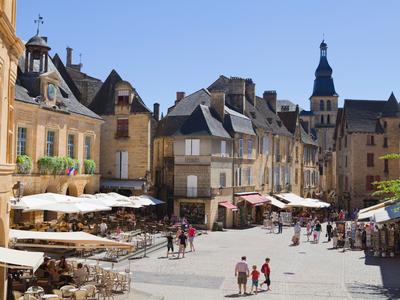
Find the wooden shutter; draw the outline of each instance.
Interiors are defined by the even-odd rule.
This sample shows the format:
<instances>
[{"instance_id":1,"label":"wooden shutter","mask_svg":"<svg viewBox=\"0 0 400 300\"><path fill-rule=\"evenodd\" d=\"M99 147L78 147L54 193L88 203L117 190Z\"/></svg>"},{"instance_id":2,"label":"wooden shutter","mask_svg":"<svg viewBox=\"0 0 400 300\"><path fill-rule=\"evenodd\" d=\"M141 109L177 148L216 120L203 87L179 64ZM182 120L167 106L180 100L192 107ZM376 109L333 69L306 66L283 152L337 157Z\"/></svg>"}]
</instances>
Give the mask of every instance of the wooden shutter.
<instances>
[{"instance_id":1,"label":"wooden shutter","mask_svg":"<svg viewBox=\"0 0 400 300\"><path fill-rule=\"evenodd\" d=\"M186 139L185 142L185 155L192 155L192 148L191 141L190 139Z\"/></svg>"},{"instance_id":2,"label":"wooden shutter","mask_svg":"<svg viewBox=\"0 0 400 300\"><path fill-rule=\"evenodd\" d=\"M115 177L120 179L121 177L121 153L122 152L118 151L117 150L115 158L116 164L115 173Z\"/></svg>"},{"instance_id":3,"label":"wooden shutter","mask_svg":"<svg viewBox=\"0 0 400 300\"><path fill-rule=\"evenodd\" d=\"M192 155L199 155L200 153L200 140L198 139L193 139L192 142Z\"/></svg>"}]
</instances>

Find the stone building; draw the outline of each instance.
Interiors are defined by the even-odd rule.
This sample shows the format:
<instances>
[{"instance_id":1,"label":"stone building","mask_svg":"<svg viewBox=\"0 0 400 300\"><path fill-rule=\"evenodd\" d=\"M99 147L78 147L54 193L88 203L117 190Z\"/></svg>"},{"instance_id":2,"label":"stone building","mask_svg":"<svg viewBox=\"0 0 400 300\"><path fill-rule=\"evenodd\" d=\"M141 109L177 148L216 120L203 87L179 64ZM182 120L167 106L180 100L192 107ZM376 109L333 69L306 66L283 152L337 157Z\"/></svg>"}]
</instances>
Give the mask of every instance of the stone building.
<instances>
[{"instance_id":1,"label":"stone building","mask_svg":"<svg viewBox=\"0 0 400 300\"><path fill-rule=\"evenodd\" d=\"M14 136L14 115L15 111L14 102L14 88L17 75L17 71L18 57L23 53L24 47L22 42L16 35L16 0L6 0L1 2L0 27L0 39L2 46L0 49L0 141L0 247L8 247L8 242L9 220L10 204L9 200L12 195L12 186L13 188L12 175L15 167ZM5 299L6 295L7 276L5 268L0 267L0 298Z\"/></svg>"},{"instance_id":2,"label":"stone building","mask_svg":"<svg viewBox=\"0 0 400 300\"><path fill-rule=\"evenodd\" d=\"M113 69L88 107L103 118L104 122L101 127L101 189L105 191L117 191L124 194L129 194L141 193L151 186L152 148L154 134L159 116L159 103L154 103L154 114L147 107L135 89L128 81L124 81L114 69Z\"/></svg>"},{"instance_id":3,"label":"stone building","mask_svg":"<svg viewBox=\"0 0 400 300\"><path fill-rule=\"evenodd\" d=\"M278 114L285 126L293 136L293 142L294 144L291 157L292 157L293 163L291 170L294 186L291 192L306 198L316 197L316 194L319 190L319 179L318 156L318 151L319 149L318 142L315 137L308 133L305 125L300 118L299 107L297 106L294 111L284 112L279 112Z\"/></svg>"},{"instance_id":4,"label":"stone building","mask_svg":"<svg viewBox=\"0 0 400 300\"><path fill-rule=\"evenodd\" d=\"M24 195L48 192L66 194L77 196L83 193L92 193L99 190L99 176L98 171L88 170L88 164L94 162L99 169L100 141L100 126L102 122L101 118L78 101L48 55L49 47L46 38L35 35L25 44L26 50L25 55L20 57L19 61L17 82L15 86L15 137L14 141L15 145L14 152L20 159L13 175L13 182L21 181L24 185ZM32 212L32 213L13 215L17 219L22 218L42 220L53 217L50 212ZM68 165L56 166L56 157L60 160L69 160ZM25 155L32 160L32 169L26 168L24 163L27 159Z\"/></svg>"},{"instance_id":5,"label":"stone building","mask_svg":"<svg viewBox=\"0 0 400 300\"><path fill-rule=\"evenodd\" d=\"M221 76L206 89L202 89L188 96L179 91L174 106L170 108L168 114L159 123L154 144L154 177L157 196L167 201L169 213L181 217L186 216L192 223L205 224L209 229L216 220L223 222L226 227L247 224L247 220L261 221L263 212L263 195L300 189L300 180L295 184L292 177L294 142L294 137L276 113L276 91L265 91L262 98L255 95L255 85L251 79Z\"/></svg>"},{"instance_id":6,"label":"stone building","mask_svg":"<svg viewBox=\"0 0 400 300\"><path fill-rule=\"evenodd\" d=\"M332 75L332 69L329 64L327 58L327 45L323 40L320 46L320 59L319 64L315 72L315 77L313 91L310 100L310 110L301 112L300 116L305 125L308 132L313 132L317 138L320 147L319 160L320 182L320 188L324 193L325 200L328 200L329 195L333 195L336 184L334 175L335 171L335 158L333 150L333 145L334 141L333 137L335 128L336 117L338 109L338 99L339 95L336 93Z\"/></svg>"},{"instance_id":7,"label":"stone building","mask_svg":"<svg viewBox=\"0 0 400 300\"><path fill-rule=\"evenodd\" d=\"M399 104L392 93L387 101L367 100L345 100L343 109L339 109L334 137L337 162L337 169L336 174L338 183L337 187L338 205L343 208L350 209L367 207L377 203L380 199L372 194L374 190L374 181L398 179L400 175L399 164L398 160L379 159L384 155L390 153L400 153L400 111Z\"/></svg>"}]
</instances>

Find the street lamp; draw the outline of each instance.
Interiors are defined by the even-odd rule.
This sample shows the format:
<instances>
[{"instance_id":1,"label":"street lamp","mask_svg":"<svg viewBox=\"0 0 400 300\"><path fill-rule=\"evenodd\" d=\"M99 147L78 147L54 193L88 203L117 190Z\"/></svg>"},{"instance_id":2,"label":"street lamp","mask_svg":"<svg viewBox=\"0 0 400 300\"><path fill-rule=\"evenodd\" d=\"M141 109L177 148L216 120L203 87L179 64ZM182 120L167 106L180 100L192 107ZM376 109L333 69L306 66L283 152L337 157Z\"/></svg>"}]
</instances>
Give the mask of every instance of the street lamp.
<instances>
[{"instance_id":1,"label":"street lamp","mask_svg":"<svg viewBox=\"0 0 400 300\"><path fill-rule=\"evenodd\" d=\"M21 199L23 195L24 188L24 184L20 181L17 181L17 182L12 188L14 199L12 202L14 205L18 203Z\"/></svg>"}]
</instances>

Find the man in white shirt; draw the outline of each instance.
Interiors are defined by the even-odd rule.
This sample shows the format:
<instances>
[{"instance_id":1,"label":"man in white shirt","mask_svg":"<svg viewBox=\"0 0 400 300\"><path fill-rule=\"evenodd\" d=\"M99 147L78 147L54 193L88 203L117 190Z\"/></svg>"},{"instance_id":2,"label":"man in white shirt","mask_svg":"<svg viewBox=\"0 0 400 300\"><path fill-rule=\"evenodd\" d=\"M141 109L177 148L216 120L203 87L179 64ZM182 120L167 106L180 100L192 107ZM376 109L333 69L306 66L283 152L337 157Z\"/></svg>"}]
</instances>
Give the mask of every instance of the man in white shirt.
<instances>
[{"instance_id":1,"label":"man in white shirt","mask_svg":"<svg viewBox=\"0 0 400 300\"><path fill-rule=\"evenodd\" d=\"M88 271L86 267L83 267L82 263L78 263L77 268L73 273L73 279L75 283L79 286L85 283L88 275Z\"/></svg>"},{"instance_id":2,"label":"man in white shirt","mask_svg":"<svg viewBox=\"0 0 400 300\"><path fill-rule=\"evenodd\" d=\"M235 271L235 276L239 277L238 278L239 294L241 294L242 288L242 284L243 286L243 291L245 295L246 293L247 278L249 277L249 270L248 265L246 261L246 256L244 256L240 259L242 260L236 264Z\"/></svg>"}]
</instances>

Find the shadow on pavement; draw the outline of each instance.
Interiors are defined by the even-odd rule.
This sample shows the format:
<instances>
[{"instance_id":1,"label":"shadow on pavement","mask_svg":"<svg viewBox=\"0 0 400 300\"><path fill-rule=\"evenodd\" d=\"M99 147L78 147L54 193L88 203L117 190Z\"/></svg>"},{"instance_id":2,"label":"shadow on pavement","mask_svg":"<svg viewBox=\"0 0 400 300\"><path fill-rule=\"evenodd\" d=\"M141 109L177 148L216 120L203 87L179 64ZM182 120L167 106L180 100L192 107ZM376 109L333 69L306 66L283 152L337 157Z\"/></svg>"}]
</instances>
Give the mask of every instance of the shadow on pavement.
<instances>
[{"instance_id":1,"label":"shadow on pavement","mask_svg":"<svg viewBox=\"0 0 400 300\"><path fill-rule=\"evenodd\" d=\"M368 298L372 299L378 296L384 296L388 299L400 299L400 258L385 258L375 257L370 253L365 252L365 264L370 265L379 266L381 274L382 280L382 285L378 285L361 283L357 283L347 284L347 288L351 294L359 295L363 298Z\"/></svg>"}]
</instances>

